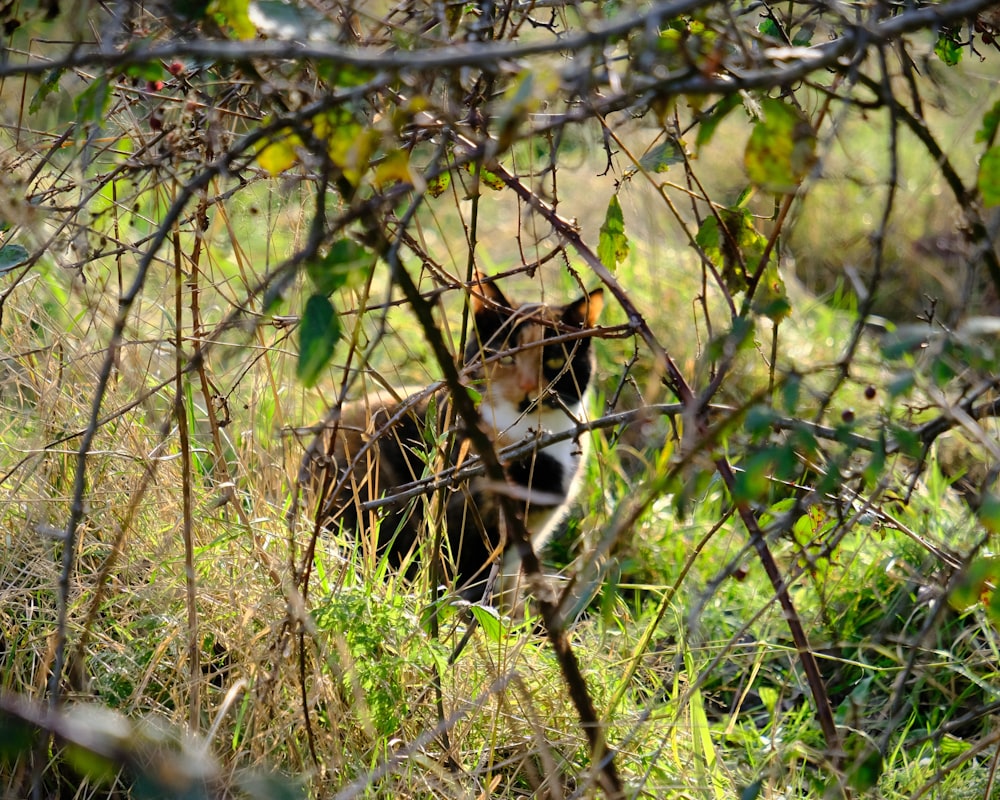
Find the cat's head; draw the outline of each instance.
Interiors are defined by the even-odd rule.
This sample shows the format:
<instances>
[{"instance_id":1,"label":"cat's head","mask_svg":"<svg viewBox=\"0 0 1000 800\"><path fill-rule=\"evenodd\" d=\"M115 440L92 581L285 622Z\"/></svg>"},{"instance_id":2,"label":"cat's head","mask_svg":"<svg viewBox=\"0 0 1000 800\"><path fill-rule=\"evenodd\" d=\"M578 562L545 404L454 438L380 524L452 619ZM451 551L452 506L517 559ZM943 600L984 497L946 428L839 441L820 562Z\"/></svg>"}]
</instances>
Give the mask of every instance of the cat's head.
<instances>
[{"instance_id":1,"label":"cat's head","mask_svg":"<svg viewBox=\"0 0 1000 800\"><path fill-rule=\"evenodd\" d=\"M557 306L535 303L518 304L510 302L495 285L480 276L473 287L472 300L474 326L465 355L466 364L471 366L473 385L494 405L505 403L523 413L535 408L578 408L592 378L594 360L589 336L580 334L594 329L604 304L603 289L596 289L567 305Z\"/></svg>"}]
</instances>

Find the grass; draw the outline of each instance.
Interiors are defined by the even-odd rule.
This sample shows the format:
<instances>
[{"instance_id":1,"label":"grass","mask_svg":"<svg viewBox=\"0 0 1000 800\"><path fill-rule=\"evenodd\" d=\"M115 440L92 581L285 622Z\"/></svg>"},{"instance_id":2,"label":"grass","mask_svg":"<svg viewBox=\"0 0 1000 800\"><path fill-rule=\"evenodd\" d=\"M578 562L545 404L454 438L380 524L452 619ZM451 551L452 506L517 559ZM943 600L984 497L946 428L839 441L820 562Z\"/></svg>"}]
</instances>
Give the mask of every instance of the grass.
<instances>
[{"instance_id":1,"label":"grass","mask_svg":"<svg viewBox=\"0 0 1000 800\"><path fill-rule=\"evenodd\" d=\"M526 792L568 797L588 783L587 750L553 655L529 619L477 631L454 664L447 661L466 625L454 608L443 608L436 637L429 634L426 598L383 570L370 571L346 541L317 555L307 617L288 616L286 593L271 575L290 559L279 467L258 444L275 441L273 427L310 407L301 390L273 392L263 359L232 396L223 447L243 514L221 501L220 472L207 429L196 436L194 481L199 669L192 679L185 602L176 445L156 430L165 403L155 396L104 426L89 461L92 490L73 581L71 643L87 635L78 683L67 687L73 700L95 699L134 720L159 719L186 728L193 680L199 685L201 715L194 728L212 732L211 752L228 771L269 766L306 780L310 794L324 795L391 763L392 771L365 791L377 796L515 796ZM550 551L554 567L588 558L627 497L651 493L649 505L622 540L571 624L571 639L631 790L650 797L824 796L832 779L821 735L774 595L715 481L696 475L687 501L650 485L659 449L640 446L665 429L653 419L633 443L601 433L571 524ZM893 743L877 782L882 797L908 797L928 781L950 797L984 784L988 767L979 762L950 767L974 741L978 720L941 737L935 733L995 699L994 636L981 611L944 612L930 628L931 598L947 579L926 543L959 554L976 540L974 520L933 472L909 506L859 525L832 545L834 507L820 503L804 524L771 545L786 575L801 572L792 594L818 651L836 713L855 752L887 735ZM38 697L51 657L43 645L52 630L59 541L29 532L63 520L73 475L71 443L39 453L39 445L82 428L87 408L74 387L93 383L95 337L85 314L75 329L16 303L8 307L7 352L28 353L47 343L47 358L22 357L6 381L7 447L34 461L37 469L16 471L3 516L7 546L3 577L4 689ZM123 407L156 377L153 347L133 373L125 364L105 407ZM842 336L838 315L815 305L796 323L814 344ZM897 720L872 712L901 695L893 684L906 672L908 703ZM202 399L193 391L185 399L195 427L206 418ZM237 364L224 354L218 375L236 374ZM609 388L615 375L609 358L601 369ZM265 402L274 402L274 415L254 417ZM442 715L451 722L446 739L437 730ZM270 350L276 375L289 368ZM307 691L308 729L299 692ZM107 790L85 779L88 794Z\"/></svg>"},{"instance_id":2,"label":"grass","mask_svg":"<svg viewBox=\"0 0 1000 800\"><path fill-rule=\"evenodd\" d=\"M438 723L432 686L439 674L446 719L457 715L447 756L459 765L458 773L445 769L446 751L437 738L424 743L376 792L410 796L500 795L542 790L570 795L580 779L587 751L567 702L556 662L529 624L502 627L493 641L480 631L455 665L447 665L448 652L462 628L456 615L446 612L440 640L431 639L422 623L422 600L394 581L370 580L348 554L328 553L318 561L306 669L313 743L307 743L296 688L296 658L279 632L283 600L237 522L222 509L211 510L214 494L210 471L198 491L199 630L206 659L216 643L225 665L218 678L204 671L204 731L226 688L239 676L250 684L212 743L216 756L232 766L271 763L293 774L313 774L312 792L363 776L405 743L419 740ZM639 520L618 559L619 571L573 626L573 639L597 706L608 711L610 742L622 742L621 769L647 796L728 796L759 781L760 796L801 796L819 791L824 781L822 746L770 590L744 546L742 531L729 523L708 536L724 506L717 490L707 491L685 519L666 498ZM186 627L183 610L183 563L175 532L176 501L166 484L177 477L161 464L156 488L130 529L108 594L90 628L88 684L77 696L95 697L128 715L153 715L183 726L187 701ZM845 722L866 728L865 739L881 733L863 708L888 695L902 665L887 643L891 637L913 637L925 612L914 600L927 552L896 532L871 527L838 547L838 561L798 593L801 613L811 618L814 645L836 647L826 664ZM917 685L937 684L932 695L951 698L952 708L911 711L906 725L929 731L981 702L994 675L989 656L974 639L978 624L955 618L922 658L913 678ZM18 589L5 595L9 652L33 652L52 624L53 544L40 548L36 538L17 536L7 554L4 584ZM620 498L637 489L606 444L593 464L579 539L594 537ZM902 746L893 751L899 766L885 769L886 796L901 796L944 766L924 745L914 753ZM73 618L78 619L95 593L95 577L109 555L109 537L94 529L82 541ZM256 506L249 483L244 496L274 562L285 558L280 515ZM4 670L3 686L24 692L37 685L38 666L15 659ZM93 474L94 487L127 482L130 466L113 457ZM925 509L906 509L910 525L926 518L926 508L958 510L941 480ZM776 550L789 568L801 558L803 543L783 542ZM65 496L68 470L63 460L47 485L54 494ZM961 530L950 528L923 533L954 550ZM106 489L93 495L118 512L128 502ZM41 613L24 621L21 609L35 605ZM322 753L319 766L310 763L309 750ZM884 612L899 607L892 621Z\"/></svg>"}]
</instances>

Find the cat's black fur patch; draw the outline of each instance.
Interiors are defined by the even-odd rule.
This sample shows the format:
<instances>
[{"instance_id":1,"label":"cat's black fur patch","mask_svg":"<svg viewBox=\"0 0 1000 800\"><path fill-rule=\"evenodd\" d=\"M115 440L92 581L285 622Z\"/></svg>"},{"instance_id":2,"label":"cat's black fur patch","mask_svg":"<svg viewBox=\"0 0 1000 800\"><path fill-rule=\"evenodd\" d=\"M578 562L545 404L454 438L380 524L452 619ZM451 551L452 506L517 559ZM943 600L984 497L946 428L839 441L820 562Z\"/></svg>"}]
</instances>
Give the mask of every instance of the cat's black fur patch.
<instances>
[{"instance_id":1,"label":"cat's black fur patch","mask_svg":"<svg viewBox=\"0 0 1000 800\"><path fill-rule=\"evenodd\" d=\"M420 497L380 506L378 510L359 513L362 502L392 495L393 491L424 476L429 462L450 466L468 457L468 443L458 420L447 455L434 454L431 447L449 416L449 399L442 392L433 404L426 400L401 413L401 403L380 401L345 405L340 417L310 445L304 459L301 479L322 527L363 532L378 526L377 549L398 569L410 552L421 546L428 555L436 520L427 519L428 508L442 507L445 532L439 576L454 580L467 597L476 598L478 590L468 587L482 584L503 542L502 523L494 492L479 479L443 489L438 506ZM559 309L538 305L513 308L497 288L483 285L485 299L475 302L474 326L465 355L470 379L492 409L520 410L525 420L518 436L537 434L533 419L555 420L563 431L576 426L566 409L579 409L593 375L593 359L589 337L546 344L547 340L593 327L603 301L599 290ZM513 496L521 498L527 519L542 524L566 507L580 464L579 446L560 448L566 463L544 448L505 466ZM511 351L537 360L536 396L512 401L507 395L513 391L510 378L499 378L515 359ZM350 478L339 493L331 489L346 475ZM437 409L438 420L427 419L430 407ZM528 331L536 338L522 345ZM495 434L511 438L504 430Z\"/></svg>"}]
</instances>

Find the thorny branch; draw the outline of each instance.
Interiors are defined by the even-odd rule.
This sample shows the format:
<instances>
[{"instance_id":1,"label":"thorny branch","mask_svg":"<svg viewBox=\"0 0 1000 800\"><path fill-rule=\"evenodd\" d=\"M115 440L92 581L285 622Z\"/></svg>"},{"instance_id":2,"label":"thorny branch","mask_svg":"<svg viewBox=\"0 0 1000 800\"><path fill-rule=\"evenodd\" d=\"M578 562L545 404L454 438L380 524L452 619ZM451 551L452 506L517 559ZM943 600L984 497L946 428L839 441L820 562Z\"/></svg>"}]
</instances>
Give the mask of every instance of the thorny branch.
<instances>
[{"instance_id":1,"label":"thorny branch","mask_svg":"<svg viewBox=\"0 0 1000 800\"><path fill-rule=\"evenodd\" d=\"M96 66L113 69L183 57L218 63L309 61L324 62L368 70L416 71L485 67L551 53L582 52L611 43L633 32L650 30L672 18L714 7L715 3L698 0L671 0L654 4L649 10L595 25L587 31L537 43L484 42L453 44L428 50L380 52L328 43L269 40L241 41L177 39L168 43L115 50L78 48L60 59L19 61L10 58L0 65L0 78L18 75L39 75L54 71ZM833 67L859 47L869 48L918 30L922 30L969 18L993 5L992 0L956 0L909 9L868 26L850 24L836 39L806 48L784 47L765 49L759 59L768 66L746 65L731 75L679 75L649 79L640 89L652 93L691 94L728 94L749 89L789 85L811 73ZM605 114L635 100L622 94L597 110Z\"/></svg>"}]
</instances>

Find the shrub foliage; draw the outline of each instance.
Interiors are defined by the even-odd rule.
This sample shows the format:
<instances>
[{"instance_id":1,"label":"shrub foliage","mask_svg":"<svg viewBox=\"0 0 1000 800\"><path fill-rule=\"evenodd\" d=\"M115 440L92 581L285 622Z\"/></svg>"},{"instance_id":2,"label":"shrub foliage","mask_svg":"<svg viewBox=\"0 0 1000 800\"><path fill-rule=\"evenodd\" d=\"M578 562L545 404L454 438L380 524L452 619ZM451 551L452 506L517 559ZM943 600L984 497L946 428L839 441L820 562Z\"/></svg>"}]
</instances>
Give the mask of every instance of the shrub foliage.
<instances>
[{"instance_id":1,"label":"shrub foliage","mask_svg":"<svg viewBox=\"0 0 1000 800\"><path fill-rule=\"evenodd\" d=\"M1000 16L987 0L839 5L820 2L393 2L197 1L174 4L15 2L0 7L6 45L0 60L0 316L5 558L0 566L0 768L7 796L174 796L593 796L905 796L990 790L998 737L985 724L998 702L998 394L1000 102L993 102ZM581 430L595 449L582 495L543 563L516 521L509 534L535 592L522 620L440 599L426 574L404 581L359 543L317 530L297 500L296 463L320 416L365 391L440 381L475 416L456 370L475 272L498 273L532 300L602 285L612 304L600 334L600 396ZM478 469L496 475L503 454L477 439ZM431 476L411 493L428 505L449 483Z\"/></svg>"}]
</instances>

